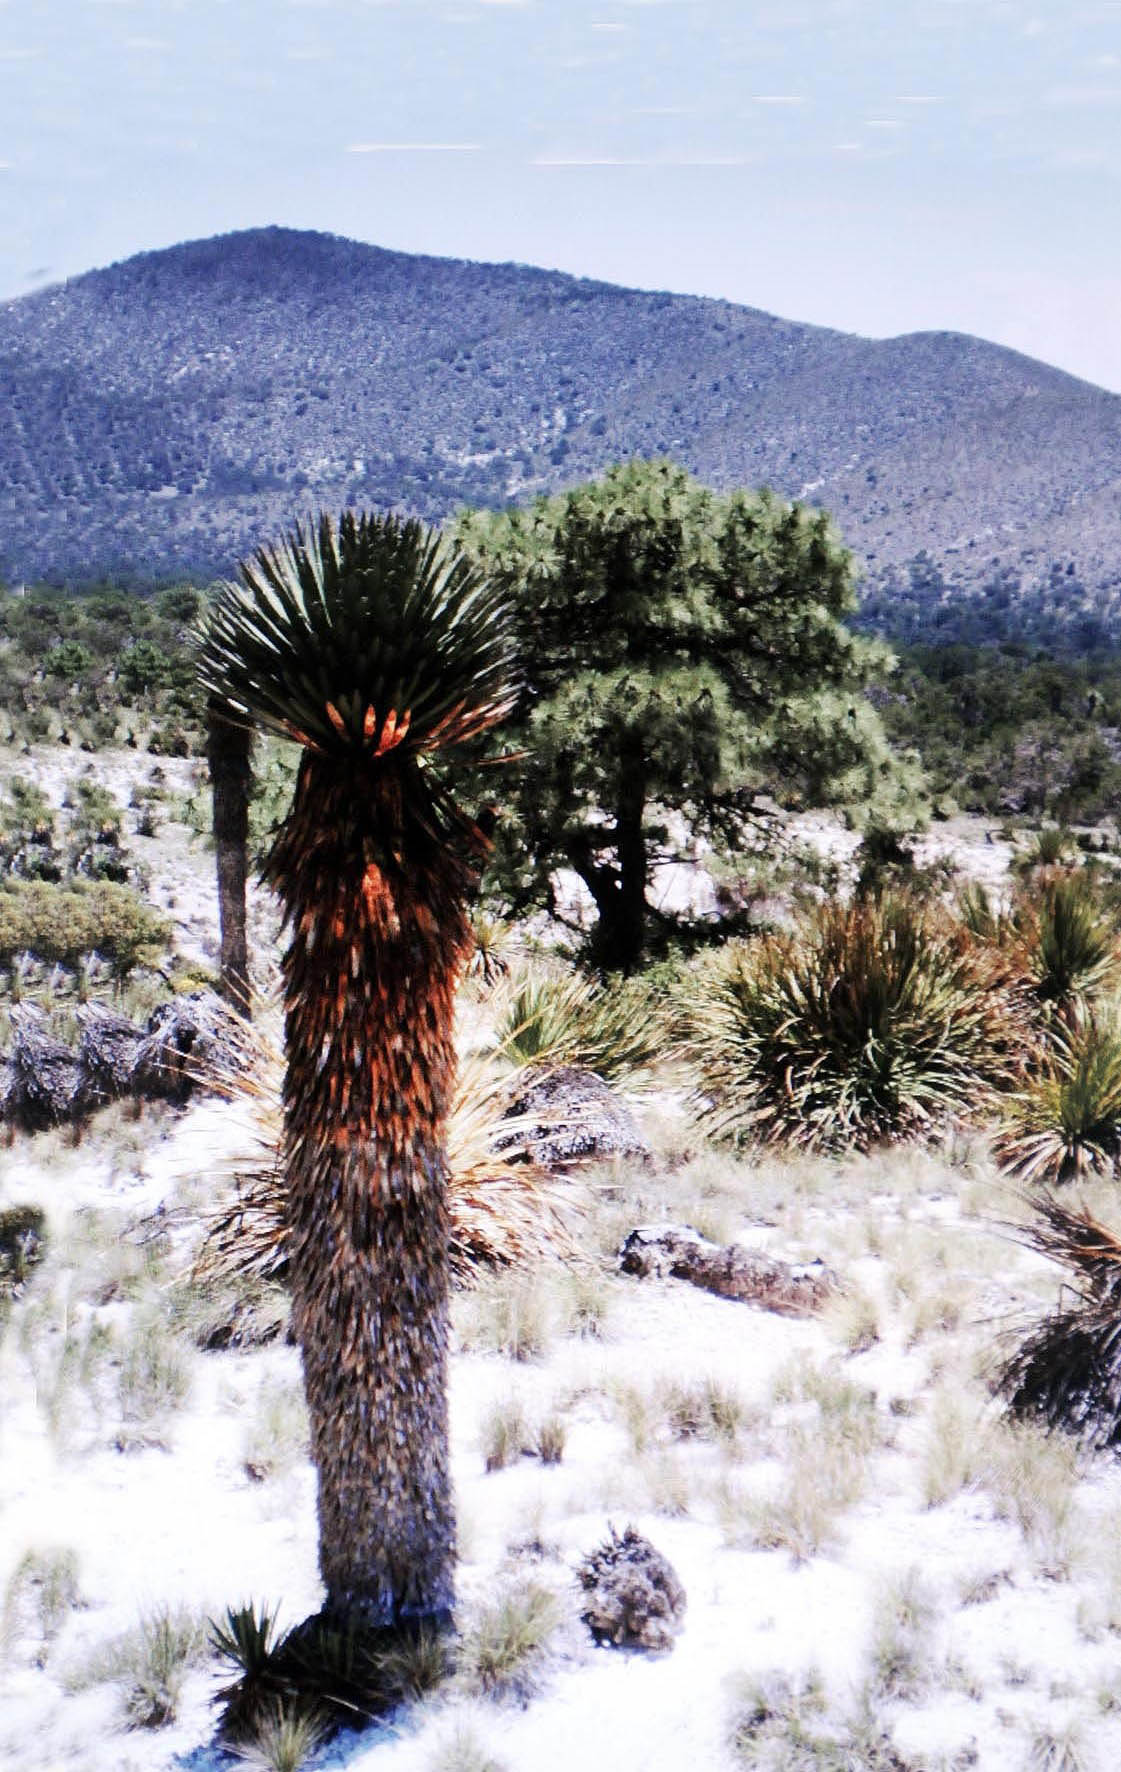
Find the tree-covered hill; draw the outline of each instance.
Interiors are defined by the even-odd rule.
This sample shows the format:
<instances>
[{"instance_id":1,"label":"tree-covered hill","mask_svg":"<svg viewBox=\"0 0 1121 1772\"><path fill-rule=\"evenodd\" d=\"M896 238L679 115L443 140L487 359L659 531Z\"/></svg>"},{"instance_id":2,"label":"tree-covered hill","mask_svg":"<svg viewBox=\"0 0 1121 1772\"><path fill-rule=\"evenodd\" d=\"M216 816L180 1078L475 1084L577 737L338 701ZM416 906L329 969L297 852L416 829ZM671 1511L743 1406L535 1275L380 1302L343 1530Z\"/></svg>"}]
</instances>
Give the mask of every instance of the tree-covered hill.
<instances>
[{"instance_id":1,"label":"tree-covered hill","mask_svg":"<svg viewBox=\"0 0 1121 1772\"><path fill-rule=\"evenodd\" d=\"M132 575L142 579L218 572L301 509L350 503L403 508L440 520L463 502L494 503L587 479L623 456L669 454L715 487L767 484L829 507L867 566L872 599L903 601L911 630L939 605L994 581L1016 602L1058 585L1063 615L1095 612L1109 627L1121 583L1121 399L1015 353L962 335L924 334L877 342L792 323L725 302L634 291L515 265L490 266L392 253L330 236L266 228L150 253L0 307L0 569L10 581Z\"/></svg>"}]
</instances>

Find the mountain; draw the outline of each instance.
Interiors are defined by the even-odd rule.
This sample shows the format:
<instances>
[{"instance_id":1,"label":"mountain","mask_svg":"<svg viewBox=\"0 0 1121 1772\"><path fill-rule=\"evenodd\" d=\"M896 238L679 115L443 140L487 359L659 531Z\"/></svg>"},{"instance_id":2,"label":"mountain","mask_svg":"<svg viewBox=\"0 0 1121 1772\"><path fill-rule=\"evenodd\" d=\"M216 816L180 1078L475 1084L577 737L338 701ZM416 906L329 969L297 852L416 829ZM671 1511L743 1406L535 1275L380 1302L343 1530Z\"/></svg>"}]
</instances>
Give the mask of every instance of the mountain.
<instances>
[{"instance_id":1,"label":"mountain","mask_svg":"<svg viewBox=\"0 0 1121 1772\"><path fill-rule=\"evenodd\" d=\"M715 487L764 484L827 506L866 565L871 601L935 620L939 606L969 597L985 619L1032 596L1064 614L1112 627L1121 603L1121 398L1004 348L958 334L925 332L879 342L791 322L723 301L631 290L518 265L487 265L395 253L325 235L269 227L152 252L0 306L0 572L12 580L213 575L307 509L351 503L399 507L439 520L464 502L497 503L582 480L625 455L670 454Z\"/></svg>"}]
</instances>

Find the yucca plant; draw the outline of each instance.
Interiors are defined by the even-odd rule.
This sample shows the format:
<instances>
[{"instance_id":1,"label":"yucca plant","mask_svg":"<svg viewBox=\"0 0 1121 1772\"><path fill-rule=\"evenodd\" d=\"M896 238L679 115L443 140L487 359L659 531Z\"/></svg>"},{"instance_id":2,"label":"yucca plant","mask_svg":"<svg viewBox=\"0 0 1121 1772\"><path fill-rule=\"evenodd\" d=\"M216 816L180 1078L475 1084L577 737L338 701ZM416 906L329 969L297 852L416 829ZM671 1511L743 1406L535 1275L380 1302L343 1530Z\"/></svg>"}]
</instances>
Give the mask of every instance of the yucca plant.
<instances>
[{"instance_id":1,"label":"yucca plant","mask_svg":"<svg viewBox=\"0 0 1121 1772\"><path fill-rule=\"evenodd\" d=\"M994 1145L998 1159L1006 1169L1028 1183L1063 1184L1094 1173L1113 1172L1121 1152L1121 1023L1112 1015L1097 1017L1085 1011L1071 1022L1057 1022L1039 1059L1039 1068L1003 1105L1003 1124Z\"/></svg>"},{"instance_id":2,"label":"yucca plant","mask_svg":"<svg viewBox=\"0 0 1121 1772\"><path fill-rule=\"evenodd\" d=\"M485 839L455 802L442 764L507 713L514 695L508 625L499 597L455 550L418 522L344 513L260 550L216 596L200 640L202 684L232 715L294 740L302 750L294 795L262 870L282 901L288 944L283 963L285 1054L283 1161L292 1322L301 1349L318 1491L320 1569L326 1592L323 1627L343 1632L449 1619L453 1603L454 1519L449 1477L447 1404L448 1218L444 1130L454 1077L453 1009L456 985L471 948L467 905Z\"/></svg>"},{"instance_id":3,"label":"yucca plant","mask_svg":"<svg viewBox=\"0 0 1121 1772\"><path fill-rule=\"evenodd\" d=\"M1038 1420L1048 1428L1072 1433L1096 1450L1121 1450L1121 1235L1098 1220L1084 1205L1068 1205L1047 1194L1032 1199L1032 1212L1025 1224L1010 1227L1013 1236L1058 1265L1063 1275L1063 1290L1055 1310L1019 1339L999 1371L995 1386L1016 1418Z\"/></svg>"},{"instance_id":4,"label":"yucca plant","mask_svg":"<svg viewBox=\"0 0 1121 1772\"><path fill-rule=\"evenodd\" d=\"M793 934L729 948L695 981L692 1044L701 1079L702 1117L718 1134L812 1148L865 1148L877 1141L928 1132L953 1115L977 1112L1014 1070L1013 995L962 928L908 898L885 899L822 907Z\"/></svg>"},{"instance_id":5,"label":"yucca plant","mask_svg":"<svg viewBox=\"0 0 1121 1772\"><path fill-rule=\"evenodd\" d=\"M1063 1012L1077 1002L1086 1002L1099 993L1117 967L1117 935L1114 926L1097 901L1091 881L1082 873L1060 873L1045 883L1036 904L1020 904L1018 918L1026 948L1027 968L1039 1003Z\"/></svg>"},{"instance_id":6,"label":"yucca plant","mask_svg":"<svg viewBox=\"0 0 1121 1772\"><path fill-rule=\"evenodd\" d=\"M538 965L513 981L503 1004L495 1032L496 1051L513 1062L545 1068L569 1065L594 1071L607 1082L634 1088L648 1082L657 1066L663 1077L670 1043L666 1016L655 992L640 978L600 984L571 971Z\"/></svg>"}]
</instances>

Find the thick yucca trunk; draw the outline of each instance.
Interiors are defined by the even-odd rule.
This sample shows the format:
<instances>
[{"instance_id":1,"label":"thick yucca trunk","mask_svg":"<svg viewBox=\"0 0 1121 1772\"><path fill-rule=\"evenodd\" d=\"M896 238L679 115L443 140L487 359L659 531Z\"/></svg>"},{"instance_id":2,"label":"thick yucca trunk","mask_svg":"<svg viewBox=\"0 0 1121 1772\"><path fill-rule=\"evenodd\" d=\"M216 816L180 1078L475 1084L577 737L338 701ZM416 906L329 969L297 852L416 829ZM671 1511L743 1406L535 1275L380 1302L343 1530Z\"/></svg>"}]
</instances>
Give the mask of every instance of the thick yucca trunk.
<instances>
[{"instance_id":1,"label":"thick yucca trunk","mask_svg":"<svg viewBox=\"0 0 1121 1772\"><path fill-rule=\"evenodd\" d=\"M267 868L284 901L291 938L284 964L286 1012L285 1155L289 1192L293 1321L302 1352L319 1492L320 1562L329 1612L376 1625L448 1616L453 1600L454 1525L448 1466L446 1398L448 1231L443 1129L453 1077L454 988L471 939L463 904L471 873L456 846L464 828L438 807L415 763L343 763L306 753L293 805Z\"/></svg>"}]
</instances>

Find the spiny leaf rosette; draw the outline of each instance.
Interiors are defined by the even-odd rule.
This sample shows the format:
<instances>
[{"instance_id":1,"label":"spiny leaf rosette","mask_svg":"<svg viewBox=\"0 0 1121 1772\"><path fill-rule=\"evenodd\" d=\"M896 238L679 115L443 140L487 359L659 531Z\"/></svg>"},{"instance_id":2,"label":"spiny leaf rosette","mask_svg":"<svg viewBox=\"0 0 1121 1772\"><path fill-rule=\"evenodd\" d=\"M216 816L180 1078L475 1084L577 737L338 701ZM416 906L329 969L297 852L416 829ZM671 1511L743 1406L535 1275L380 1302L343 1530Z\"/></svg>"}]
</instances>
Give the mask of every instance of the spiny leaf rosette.
<instances>
[{"instance_id":1,"label":"spiny leaf rosette","mask_svg":"<svg viewBox=\"0 0 1121 1772\"><path fill-rule=\"evenodd\" d=\"M475 569L419 522L348 514L258 551L216 598L200 645L205 686L256 724L295 739L303 748L294 798L262 871L282 899L289 942L284 961L285 1033L284 1133L294 1326L301 1347L319 1492L320 1566L330 1615L373 1628L448 1617L453 1597L454 1523L448 1468L446 1395L448 1244L444 1126L453 1079L452 1000L472 943L466 905L484 838L452 798L439 764L504 717L515 695L508 626L501 599Z\"/></svg>"}]
</instances>

